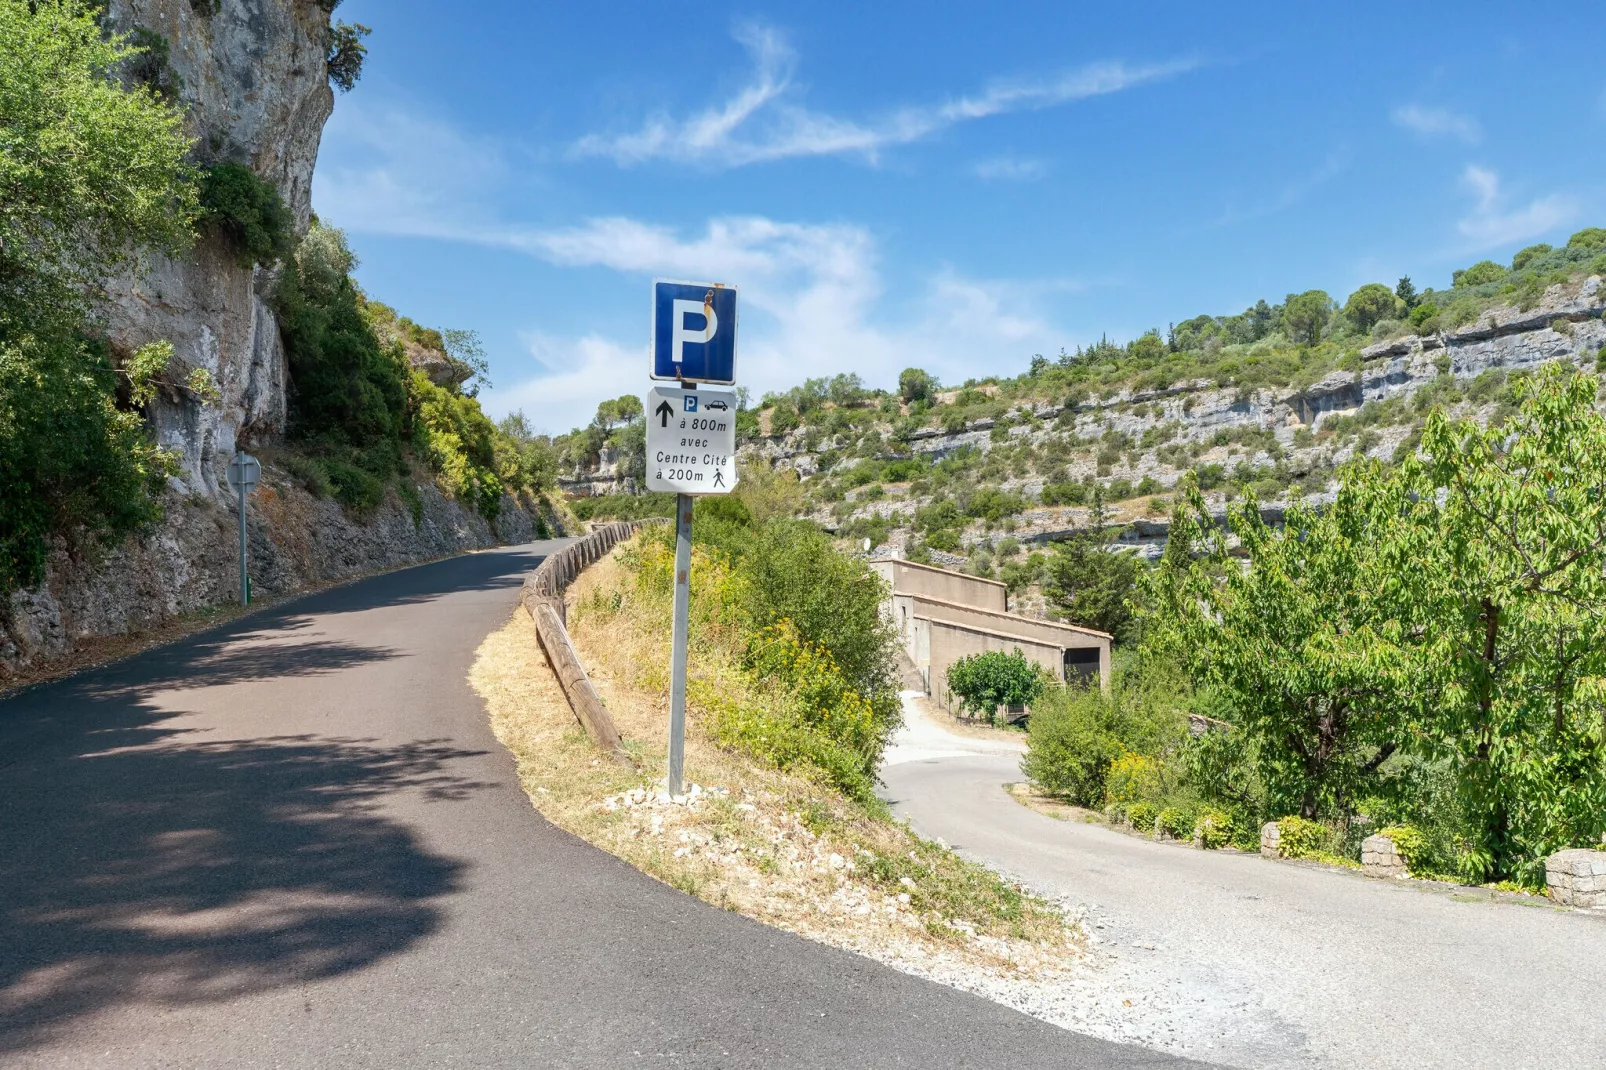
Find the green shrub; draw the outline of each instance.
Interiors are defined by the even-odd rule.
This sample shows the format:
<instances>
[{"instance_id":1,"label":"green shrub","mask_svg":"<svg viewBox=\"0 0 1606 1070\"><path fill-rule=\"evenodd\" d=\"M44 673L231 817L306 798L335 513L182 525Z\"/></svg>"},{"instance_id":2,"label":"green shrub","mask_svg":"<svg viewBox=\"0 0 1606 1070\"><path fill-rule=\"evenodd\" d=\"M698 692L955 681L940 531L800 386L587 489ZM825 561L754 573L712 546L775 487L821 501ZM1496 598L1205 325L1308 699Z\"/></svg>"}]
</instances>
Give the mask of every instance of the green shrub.
<instances>
[{"instance_id":1,"label":"green shrub","mask_svg":"<svg viewBox=\"0 0 1606 1070\"><path fill-rule=\"evenodd\" d=\"M1222 810L1208 807L1198 810L1193 836L1204 849L1214 850L1226 846L1233 841L1235 832L1234 822L1229 814Z\"/></svg>"},{"instance_id":2,"label":"green shrub","mask_svg":"<svg viewBox=\"0 0 1606 1070\"><path fill-rule=\"evenodd\" d=\"M1452 286L1456 288L1474 287L1500 281L1506 276L1507 270L1499 264L1490 260L1483 260L1466 269L1452 272Z\"/></svg>"},{"instance_id":3,"label":"green shrub","mask_svg":"<svg viewBox=\"0 0 1606 1070\"><path fill-rule=\"evenodd\" d=\"M297 453L290 453L279 458L280 465L308 491L319 499L329 497L333 492L333 486L325 469L315 458Z\"/></svg>"},{"instance_id":4,"label":"green shrub","mask_svg":"<svg viewBox=\"0 0 1606 1070\"><path fill-rule=\"evenodd\" d=\"M1126 808L1126 816L1132 828L1152 835L1155 830L1155 824L1160 812L1157 806L1148 802L1136 802Z\"/></svg>"},{"instance_id":5,"label":"green shrub","mask_svg":"<svg viewBox=\"0 0 1606 1070\"><path fill-rule=\"evenodd\" d=\"M1065 798L1079 806L1098 807L1106 801L1106 776L1111 763L1122 755L1122 748L1110 722L1108 700L1096 689L1058 688L1050 688L1034 705L1028 727L1028 751L1022 763L1022 772L1044 793Z\"/></svg>"},{"instance_id":6,"label":"green shrub","mask_svg":"<svg viewBox=\"0 0 1606 1070\"><path fill-rule=\"evenodd\" d=\"M1278 848L1280 856L1288 858L1313 858L1332 853L1333 835L1327 827L1319 823L1296 816L1283 817L1277 824L1279 832Z\"/></svg>"},{"instance_id":7,"label":"green shrub","mask_svg":"<svg viewBox=\"0 0 1606 1070\"><path fill-rule=\"evenodd\" d=\"M1153 800L1161 796L1165 790L1159 761L1147 755L1129 752L1125 752L1111 762L1106 774L1106 797L1111 804L1130 806L1138 802Z\"/></svg>"},{"instance_id":8,"label":"green shrub","mask_svg":"<svg viewBox=\"0 0 1606 1070\"><path fill-rule=\"evenodd\" d=\"M361 515L369 514L382 503L387 483L357 465L334 458L321 458L317 463L325 473L334 498L349 509Z\"/></svg>"},{"instance_id":9,"label":"green shrub","mask_svg":"<svg viewBox=\"0 0 1606 1070\"><path fill-rule=\"evenodd\" d=\"M1174 839L1188 840L1192 838L1196 823L1196 812L1191 808L1170 806L1161 810L1156 819L1156 827Z\"/></svg>"},{"instance_id":10,"label":"green shrub","mask_svg":"<svg viewBox=\"0 0 1606 1070\"><path fill-rule=\"evenodd\" d=\"M202 218L228 236L236 251L240 264L247 267L255 263L270 264L289 257L293 243L292 219L276 187L242 164L227 162L205 169L200 186L200 202L203 212Z\"/></svg>"}]
</instances>

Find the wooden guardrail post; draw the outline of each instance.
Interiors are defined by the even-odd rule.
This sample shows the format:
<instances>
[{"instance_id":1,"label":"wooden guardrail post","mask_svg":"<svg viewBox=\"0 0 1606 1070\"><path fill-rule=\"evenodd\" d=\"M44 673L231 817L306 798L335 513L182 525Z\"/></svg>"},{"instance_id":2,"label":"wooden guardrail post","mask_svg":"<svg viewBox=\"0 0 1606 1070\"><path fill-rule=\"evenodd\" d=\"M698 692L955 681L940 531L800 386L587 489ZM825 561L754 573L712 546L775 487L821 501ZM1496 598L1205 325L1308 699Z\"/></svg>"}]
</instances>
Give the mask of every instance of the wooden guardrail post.
<instances>
[{"instance_id":1,"label":"wooden guardrail post","mask_svg":"<svg viewBox=\"0 0 1606 1070\"><path fill-rule=\"evenodd\" d=\"M603 527L547 558L525 580L521 601L536 626L538 638L575 715L595 744L618 760L628 762L617 727L584 670L566 630L566 610L563 593L585 567L606 555L613 547L649 523L664 523L662 517L643 521L616 522Z\"/></svg>"}]
</instances>

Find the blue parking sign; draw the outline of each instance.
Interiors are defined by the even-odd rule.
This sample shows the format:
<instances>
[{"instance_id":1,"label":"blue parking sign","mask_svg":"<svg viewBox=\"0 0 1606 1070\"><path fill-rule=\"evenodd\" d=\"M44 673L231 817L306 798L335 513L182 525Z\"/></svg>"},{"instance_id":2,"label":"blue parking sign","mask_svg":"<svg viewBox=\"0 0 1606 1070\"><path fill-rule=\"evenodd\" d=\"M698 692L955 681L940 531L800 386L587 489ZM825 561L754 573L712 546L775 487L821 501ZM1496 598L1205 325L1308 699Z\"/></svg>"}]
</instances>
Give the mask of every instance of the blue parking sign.
<instances>
[{"instance_id":1,"label":"blue parking sign","mask_svg":"<svg viewBox=\"0 0 1606 1070\"><path fill-rule=\"evenodd\" d=\"M654 302L652 379L731 385L735 382L736 288L727 285L656 280L653 284Z\"/></svg>"}]
</instances>

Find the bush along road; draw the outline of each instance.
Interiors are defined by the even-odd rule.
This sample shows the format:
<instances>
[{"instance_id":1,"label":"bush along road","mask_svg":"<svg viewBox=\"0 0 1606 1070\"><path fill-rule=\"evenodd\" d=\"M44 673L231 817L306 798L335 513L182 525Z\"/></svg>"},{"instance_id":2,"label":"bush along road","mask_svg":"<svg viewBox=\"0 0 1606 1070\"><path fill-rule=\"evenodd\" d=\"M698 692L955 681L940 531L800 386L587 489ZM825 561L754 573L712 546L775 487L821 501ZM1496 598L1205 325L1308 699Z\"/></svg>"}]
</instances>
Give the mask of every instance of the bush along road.
<instances>
[{"instance_id":1,"label":"bush along road","mask_svg":"<svg viewBox=\"0 0 1606 1070\"><path fill-rule=\"evenodd\" d=\"M1513 1068L1549 1066L1556 1053L1606 1051L1606 1020L1599 1015L1600 993L1606 990L1606 918L1439 884L1385 881L1316 866L1151 841L1094 823L1058 820L1021 805L1002 786L1022 779L1019 753L943 732L906 696L907 727L890 750L882 771L888 797L916 830L1021 879L1036 890L1082 906L1102 959L1090 979L1087 1030L1237 1067Z\"/></svg>"}]
</instances>

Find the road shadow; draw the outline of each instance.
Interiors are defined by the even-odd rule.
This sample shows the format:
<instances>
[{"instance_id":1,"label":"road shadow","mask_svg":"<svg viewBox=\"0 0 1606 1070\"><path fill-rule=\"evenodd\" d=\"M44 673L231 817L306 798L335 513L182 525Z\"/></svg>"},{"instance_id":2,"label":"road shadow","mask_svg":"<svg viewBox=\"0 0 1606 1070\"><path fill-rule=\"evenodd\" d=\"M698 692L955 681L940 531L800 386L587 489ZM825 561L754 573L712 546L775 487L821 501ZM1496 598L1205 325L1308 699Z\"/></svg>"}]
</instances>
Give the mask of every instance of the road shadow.
<instances>
[{"instance_id":1,"label":"road shadow","mask_svg":"<svg viewBox=\"0 0 1606 1070\"><path fill-rule=\"evenodd\" d=\"M427 850L409 828L386 816L380 802L394 792L415 792L430 800L459 799L483 786L453 770L459 760L480 755L437 739L383 746L369 739L281 735L220 742L174 728L173 692L225 683L332 674L396 657L389 649L296 634L319 614L396 605L455 590L515 586L536 555L474 555L318 594L109 666L15 693L0 705L0 1053L35 1047L86 1015L124 1004L183 1007L350 972L409 947L441 926L441 899L461 887L462 864Z\"/></svg>"}]
</instances>

